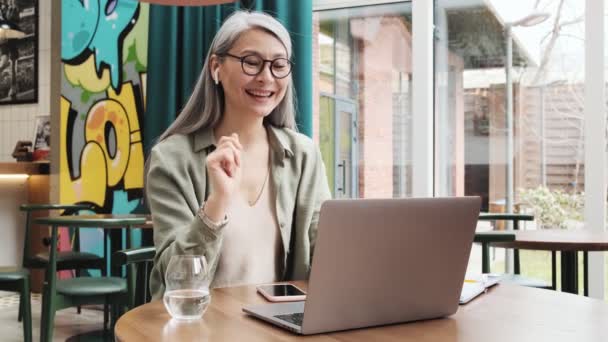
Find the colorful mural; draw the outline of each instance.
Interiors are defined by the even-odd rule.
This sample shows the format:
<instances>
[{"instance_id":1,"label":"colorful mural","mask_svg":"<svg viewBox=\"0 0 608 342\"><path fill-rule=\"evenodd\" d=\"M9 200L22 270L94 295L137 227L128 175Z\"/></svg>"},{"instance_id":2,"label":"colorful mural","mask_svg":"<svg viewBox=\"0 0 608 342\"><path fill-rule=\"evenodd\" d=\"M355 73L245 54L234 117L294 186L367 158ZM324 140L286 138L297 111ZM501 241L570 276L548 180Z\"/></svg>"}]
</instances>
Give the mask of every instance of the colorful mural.
<instances>
[{"instance_id":1,"label":"colorful mural","mask_svg":"<svg viewBox=\"0 0 608 342\"><path fill-rule=\"evenodd\" d=\"M141 128L145 104L149 4L140 4L137 0L62 0L62 44L61 48L63 73L61 93L60 172L60 203L82 203L93 204L97 213L132 213L140 204L143 193L143 178L144 160ZM86 245L87 237L83 236L82 246Z\"/></svg>"}]
</instances>

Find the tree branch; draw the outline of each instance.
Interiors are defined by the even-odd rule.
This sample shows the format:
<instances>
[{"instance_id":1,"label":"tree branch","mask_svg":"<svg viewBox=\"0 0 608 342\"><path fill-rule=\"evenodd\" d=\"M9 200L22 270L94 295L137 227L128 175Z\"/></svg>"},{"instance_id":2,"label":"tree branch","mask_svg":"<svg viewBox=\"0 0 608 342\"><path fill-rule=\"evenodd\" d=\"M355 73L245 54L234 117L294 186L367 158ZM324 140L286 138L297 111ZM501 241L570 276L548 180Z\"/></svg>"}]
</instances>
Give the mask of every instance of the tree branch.
<instances>
[{"instance_id":1,"label":"tree branch","mask_svg":"<svg viewBox=\"0 0 608 342\"><path fill-rule=\"evenodd\" d=\"M560 22L564 0L560 0L553 25L553 28L551 32L551 38L547 46L544 50L538 70L534 78L533 79L532 84L537 84L542 78L546 72L546 68L550 58L552 52L554 48L560 32Z\"/></svg>"},{"instance_id":2,"label":"tree branch","mask_svg":"<svg viewBox=\"0 0 608 342\"><path fill-rule=\"evenodd\" d=\"M582 15L578 17L569 21L566 21L562 23L560 23L559 28L560 29L570 25L576 24L582 22L584 18Z\"/></svg>"}]
</instances>

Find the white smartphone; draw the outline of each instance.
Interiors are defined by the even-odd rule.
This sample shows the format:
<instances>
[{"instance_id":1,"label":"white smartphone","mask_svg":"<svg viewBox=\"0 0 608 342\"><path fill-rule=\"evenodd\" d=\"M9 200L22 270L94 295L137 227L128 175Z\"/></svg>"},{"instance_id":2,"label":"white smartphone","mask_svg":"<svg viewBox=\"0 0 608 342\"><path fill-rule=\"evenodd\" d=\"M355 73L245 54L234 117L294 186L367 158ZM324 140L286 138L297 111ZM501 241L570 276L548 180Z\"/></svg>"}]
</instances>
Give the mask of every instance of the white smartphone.
<instances>
[{"instance_id":1,"label":"white smartphone","mask_svg":"<svg viewBox=\"0 0 608 342\"><path fill-rule=\"evenodd\" d=\"M306 293L302 290L294 285L290 284L265 284L256 286L258 292L264 296L268 300L272 302L302 301L306 300Z\"/></svg>"}]
</instances>

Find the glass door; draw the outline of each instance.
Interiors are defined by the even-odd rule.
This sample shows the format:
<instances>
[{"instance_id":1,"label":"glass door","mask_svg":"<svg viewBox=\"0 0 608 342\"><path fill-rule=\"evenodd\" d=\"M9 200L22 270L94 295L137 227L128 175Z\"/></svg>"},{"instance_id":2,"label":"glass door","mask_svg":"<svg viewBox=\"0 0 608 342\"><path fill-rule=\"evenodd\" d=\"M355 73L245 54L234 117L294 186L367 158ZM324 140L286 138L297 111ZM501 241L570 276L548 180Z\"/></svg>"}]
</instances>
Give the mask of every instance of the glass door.
<instances>
[{"instance_id":1,"label":"glass door","mask_svg":"<svg viewBox=\"0 0 608 342\"><path fill-rule=\"evenodd\" d=\"M352 198L357 197L357 184L356 177L357 173L355 168L356 160L357 127L356 114L356 105L352 100L335 98L336 126L335 131L336 139L335 154L337 157L335 167L336 172L335 177L334 189L335 198Z\"/></svg>"},{"instance_id":2,"label":"glass door","mask_svg":"<svg viewBox=\"0 0 608 342\"><path fill-rule=\"evenodd\" d=\"M334 198L353 198L357 197L357 171L356 167L357 145L357 126L356 103L352 100L338 97L328 94L322 94L320 100L320 145L327 172L328 182Z\"/></svg>"},{"instance_id":3,"label":"glass door","mask_svg":"<svg viewBox=\"0 0 608 342\"><path fill-rule=\"evenodd\" d=\"M412 112L411 108L412 52L412 24L411 3L406 1L386 3L375 1L340 1L340 6L335 3L331 6L325 1L320 0L313 15L314 69L314 97L319 100L313 108L313 115L318 141L326 167L329 184L335 198L383 198L411 196L412 160Z\"/></svg>"}]
</instances>

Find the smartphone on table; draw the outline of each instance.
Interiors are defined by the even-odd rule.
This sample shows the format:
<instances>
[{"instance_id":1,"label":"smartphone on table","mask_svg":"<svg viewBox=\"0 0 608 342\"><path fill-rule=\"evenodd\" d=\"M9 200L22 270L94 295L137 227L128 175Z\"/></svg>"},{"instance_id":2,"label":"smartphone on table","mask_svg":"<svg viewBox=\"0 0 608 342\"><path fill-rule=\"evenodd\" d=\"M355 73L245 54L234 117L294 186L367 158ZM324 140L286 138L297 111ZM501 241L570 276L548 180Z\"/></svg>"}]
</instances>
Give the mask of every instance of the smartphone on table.
<instances>
[{"instance_id":1,"label":"smartphone on table","mask_svg":"<svg viewBox=\"0 0 608 342\"><path fill-rule=\"evenodd\" d=\"M264 284L262 285L257 285L256 287L258 292L264 296L268 300L272 302L281 302L298 301L302 301L306 300L306 293L302 290L294 285L290 284Z\"/></svg>"}]
</instances>

